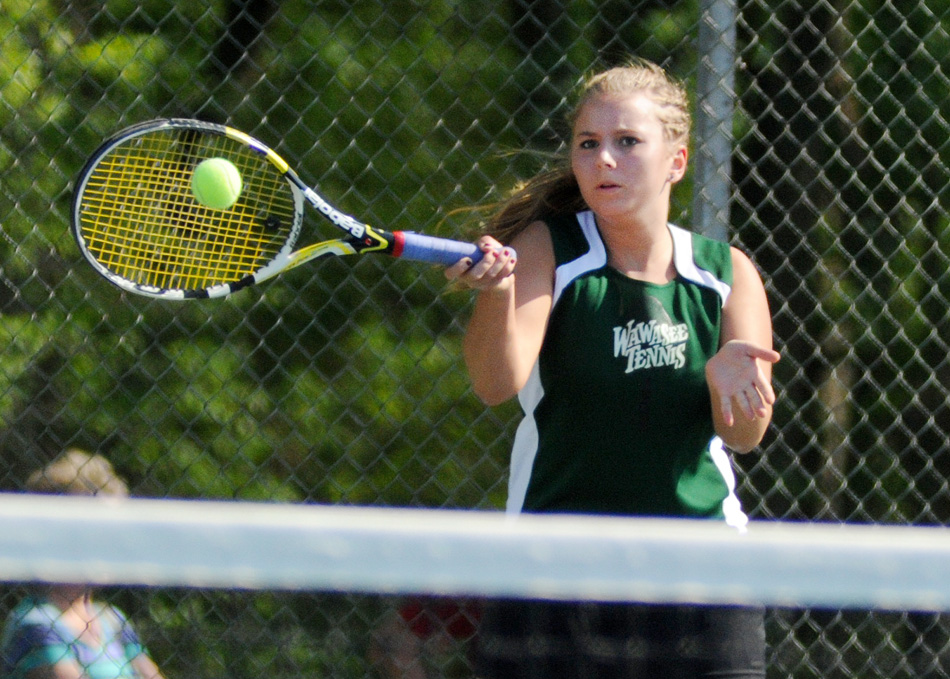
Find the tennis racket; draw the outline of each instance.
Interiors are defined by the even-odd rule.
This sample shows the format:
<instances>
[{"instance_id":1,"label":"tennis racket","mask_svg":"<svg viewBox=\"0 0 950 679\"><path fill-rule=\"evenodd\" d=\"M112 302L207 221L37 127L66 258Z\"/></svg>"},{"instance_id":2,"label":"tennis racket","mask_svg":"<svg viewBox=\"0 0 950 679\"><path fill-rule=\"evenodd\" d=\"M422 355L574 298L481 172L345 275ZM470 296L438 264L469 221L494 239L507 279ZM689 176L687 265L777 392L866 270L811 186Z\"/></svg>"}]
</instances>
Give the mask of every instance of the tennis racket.
<instances>
[{"instance_id":1,"label":"tennis racket","mask_svg":"<svg viewBox=\"0 0 950 679\"><path fill-rule=\"evenodd\" d=\"M331 256L376 253L449 266L466 256L478 262L482 255L476 245L403 231L390 232L372 227L340 211L302 181L283 158L259 140L227 126L189 119L158 119L126 128L104 142L87 162L78 178L72 204L72 229L82 254L100 274L118 287L136 294L175 300L225 296L309 261ZM191 176L196 165L207 158L225 158L239 170L244 185L235 205L225 209L213 209L200 204L191 189ZM307 203L346 235L340 238L311 244L295 250Z\"/></svg>"}]
</instances>

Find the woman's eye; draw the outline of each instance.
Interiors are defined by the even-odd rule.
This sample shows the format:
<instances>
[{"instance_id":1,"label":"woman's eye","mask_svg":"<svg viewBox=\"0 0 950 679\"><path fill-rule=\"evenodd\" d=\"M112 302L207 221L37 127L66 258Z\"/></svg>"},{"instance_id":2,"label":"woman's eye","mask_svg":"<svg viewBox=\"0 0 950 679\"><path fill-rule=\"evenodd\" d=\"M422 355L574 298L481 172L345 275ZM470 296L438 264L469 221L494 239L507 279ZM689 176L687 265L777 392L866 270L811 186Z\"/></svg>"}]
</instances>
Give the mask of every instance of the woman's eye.
<instances>
[{"instance_id":1,"label":"woman's eye","mask_svg":"<svg viewBox=\"0 0 950 679\"><path fill-rule=\"evenodd\" d=\"M619 142L621 146L626 147L631 147L637 144L638 140L634 137L630 136L625 136L620 138Z\"/></svg>"},{"instance_id":2,"label":"woman's eye","mask_svg":"<svg viewBox=\"0 0 950 679\"><path fill-rule=\"evenodd\" d=\"M588 139L580 141L579 148L586 150L593 149L597 147L597 142L592 139Z\"/></svg>"}]
</instances>

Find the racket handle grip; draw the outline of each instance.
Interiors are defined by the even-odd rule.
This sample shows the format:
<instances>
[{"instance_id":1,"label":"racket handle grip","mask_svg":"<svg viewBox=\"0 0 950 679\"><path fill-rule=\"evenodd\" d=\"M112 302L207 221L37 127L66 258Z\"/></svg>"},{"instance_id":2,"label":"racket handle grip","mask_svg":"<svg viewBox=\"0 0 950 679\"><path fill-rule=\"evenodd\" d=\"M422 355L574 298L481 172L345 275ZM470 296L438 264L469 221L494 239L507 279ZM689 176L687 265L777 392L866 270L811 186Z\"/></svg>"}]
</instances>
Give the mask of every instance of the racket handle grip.
<instances>
[{"instance_id":1,"label":"racket handle grip","mask_svg":"<svg viewBox=\"0 0 950 679\"><path fill-rule=\"evenodd\" d=\"M411 232L398 231L393 233L395 241L393 256L419 261L450 266L467 257L471 258L474 263L478 261L484 256L476 244L435 237Z\"/></svg>"}]
</instances>

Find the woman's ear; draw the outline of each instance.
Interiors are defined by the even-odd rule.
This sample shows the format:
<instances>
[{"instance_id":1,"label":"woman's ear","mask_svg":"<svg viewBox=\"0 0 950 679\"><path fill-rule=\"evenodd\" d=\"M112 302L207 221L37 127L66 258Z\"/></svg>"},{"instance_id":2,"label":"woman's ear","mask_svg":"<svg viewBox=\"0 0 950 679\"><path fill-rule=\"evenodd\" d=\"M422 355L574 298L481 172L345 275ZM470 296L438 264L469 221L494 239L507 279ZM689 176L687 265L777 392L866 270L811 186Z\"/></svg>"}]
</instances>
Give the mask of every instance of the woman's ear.
<instances>
[{"instance_id":1,"label":"woman's ear","mask_svg":"<svg viewBox=\"0 0 950 679\"><path fill-rule=\"evenodd\" d=\"M685 176L688 160L688 151L686 145L681 145L676 147L673 153L670 171L670 180L671 184L677 183Z\"/></svg>"}]
</instances>

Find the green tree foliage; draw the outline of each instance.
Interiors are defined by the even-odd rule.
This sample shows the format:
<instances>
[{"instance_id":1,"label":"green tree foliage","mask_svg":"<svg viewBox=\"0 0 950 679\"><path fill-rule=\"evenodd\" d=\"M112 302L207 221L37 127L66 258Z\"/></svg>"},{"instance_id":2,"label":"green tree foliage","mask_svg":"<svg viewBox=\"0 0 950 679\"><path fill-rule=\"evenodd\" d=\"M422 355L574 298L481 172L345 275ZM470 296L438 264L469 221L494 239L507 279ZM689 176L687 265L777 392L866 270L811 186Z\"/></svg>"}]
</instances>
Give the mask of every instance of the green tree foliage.
<instances>
[{"instance_id":1,"label":"green tree foliage","mask_svg":"<svg viewBox=\"0 0 950 679\"><path fill-rule=\"evenodd\" d=\"M284 3L253 44L254 56L223 75L208 46L227 39L226 6L159 2L74 5L64 14L55 3L7 3L3 141L6 310L1 328L8 350L2 360L5 438L14 466L34 466L69 443L104 449L149 494L210 497L474 506L499 497L500 467L485 462L483 439L499 438L503 424L473 401L458 363L458 339L468 295L446 293L440 272L394 262L327 263L223 302L171 305L131 298L112 289L81 265L68 235L69 185L85 156L116 127L150 117L181 115L219 118L274 143L342 207L390 228L435 230L446 210L485 195L491 181L474 159L503 127L507 65L499 58L491 69L471 67L491 62L486 43L465 39L479 17L444 4L423 13L408 5L323 6L318 12L308 3Z\"/></svg>"}]
</instances>

